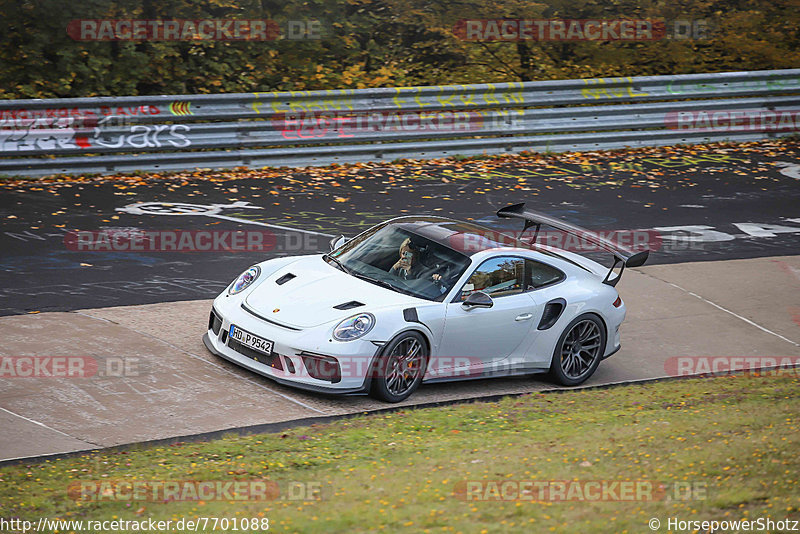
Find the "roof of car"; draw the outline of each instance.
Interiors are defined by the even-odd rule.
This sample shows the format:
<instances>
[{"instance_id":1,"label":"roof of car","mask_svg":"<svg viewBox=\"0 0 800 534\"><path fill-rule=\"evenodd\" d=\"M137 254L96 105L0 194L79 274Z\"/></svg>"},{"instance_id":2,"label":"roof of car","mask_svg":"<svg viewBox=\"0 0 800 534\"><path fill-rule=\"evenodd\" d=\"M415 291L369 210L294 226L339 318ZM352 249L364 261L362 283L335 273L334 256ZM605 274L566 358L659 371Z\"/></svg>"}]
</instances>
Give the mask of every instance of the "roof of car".
<instances>
[{"instance_id":1,"label":"roof of car","mask_svg":"<svg viewBox=\"0 0 800 534\"><path fill-rule=\"evenodd\" d=\"M469 256L486 250L498 248L517 248L525 250L532 250L573 263L572 261L556 253L538 246L528 244L503 231L491 229L475 223L455 220L443 217L433 216L406 216L393 219L388 222L420 236Z\"/></svg>"}]
</instances>

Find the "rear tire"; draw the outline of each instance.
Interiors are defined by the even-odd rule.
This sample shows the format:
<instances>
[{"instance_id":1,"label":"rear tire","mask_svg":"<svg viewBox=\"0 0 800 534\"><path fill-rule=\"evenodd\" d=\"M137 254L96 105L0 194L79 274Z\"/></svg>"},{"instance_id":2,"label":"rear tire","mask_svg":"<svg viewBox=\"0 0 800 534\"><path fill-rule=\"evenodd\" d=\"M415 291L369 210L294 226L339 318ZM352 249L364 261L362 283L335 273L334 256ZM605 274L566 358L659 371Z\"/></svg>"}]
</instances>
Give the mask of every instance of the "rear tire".
<instances>
[{"instance_id":1,"label":"rear tire","mask_svg":"<svg viewBox=\"0 0 800 534\"><path fill-rule=\"evenodd\" d=\"M605 350L606 342L605 328L602 322L596 315L587 313L579 316L571 321L564 330L555 347L550 369L551 376L559 383L566 386L574 386L582 383L592 376L602 359Z\"/></svg>"},{"instance_id":2,"label":"rear tire","mask_svg":"<svg viewBox=\"0 0 800 534\"><path fill-rule=\"evenodd\" d=\"M418 332L411 331L402 333L397 336L384 347L377 359L372 378L371 395L380 400L391 403L401 402L407 398L417 389L423 378L426 370L429 356L425 338Z\"/></svg>"}]
</instances>

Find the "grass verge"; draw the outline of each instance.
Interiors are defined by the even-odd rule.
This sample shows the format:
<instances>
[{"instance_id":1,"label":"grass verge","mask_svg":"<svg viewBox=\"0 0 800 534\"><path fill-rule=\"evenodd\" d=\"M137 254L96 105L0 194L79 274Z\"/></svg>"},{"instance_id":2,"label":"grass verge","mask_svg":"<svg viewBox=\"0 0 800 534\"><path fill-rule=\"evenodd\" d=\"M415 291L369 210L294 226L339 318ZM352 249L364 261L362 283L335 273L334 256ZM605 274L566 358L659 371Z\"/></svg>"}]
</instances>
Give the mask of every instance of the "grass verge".
<instances>
[{"instance_id":1,"label":"grass verge","mask_svg":"<svg viewBox=\"0 0 800 534\"><path fill-rule=\"evenodd\" d=\"M798 403L799 381L797 373L774 373L680 380L598 390L526 395L497 402L403 411L296 429L280 434L229 437L211 442L92 453L84 456L0 468L0 517L37 521L39 517L86 520L176 520L199 517L268 518L271 532L650 532L648 520L658 517L666 533L670 516L681 520L800 519ZM276 483L281 495L275 501L127 499L118 488L74 500L76 482L103 481L149 484L166 481L244 481L264 478ZM516 500L498 499L489 481L544 482L573 481L570 501L534 492ZM659 490L632 500L609 493L606 501L588 490L587 482L655 482Z\"/></svg>"}]
</instances>

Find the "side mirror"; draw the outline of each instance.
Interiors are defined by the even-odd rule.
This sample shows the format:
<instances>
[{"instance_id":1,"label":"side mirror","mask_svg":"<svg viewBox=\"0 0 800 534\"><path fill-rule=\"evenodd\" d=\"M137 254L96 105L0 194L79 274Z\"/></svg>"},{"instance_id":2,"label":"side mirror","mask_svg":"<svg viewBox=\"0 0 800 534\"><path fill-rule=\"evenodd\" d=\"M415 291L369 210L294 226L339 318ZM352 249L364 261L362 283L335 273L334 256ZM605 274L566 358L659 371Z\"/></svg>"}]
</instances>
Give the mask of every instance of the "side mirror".
<instances>
[{"instance_id":1,"label":"side mirror","mask_svg":"<svg viewBox=\"0 0 800 534\"><path fill-rule=\"evenodd\" d=\"M330 251L332 251L338 248L346 243L346 239L342 234L331 239L330 244Z\"/></svg>"},{"instance_id":2,"label":"side mirror","mask_svg":"<svg viewBox=\"0 0 800 534\"><path fill-rule=\"evenodd\" d=\"M462 307L468 310L474 308L491 308L493 305L493 299L487 294L481 291L477 291L469 295L466 300L462 303Z\"/></svg>"}]
</instances>

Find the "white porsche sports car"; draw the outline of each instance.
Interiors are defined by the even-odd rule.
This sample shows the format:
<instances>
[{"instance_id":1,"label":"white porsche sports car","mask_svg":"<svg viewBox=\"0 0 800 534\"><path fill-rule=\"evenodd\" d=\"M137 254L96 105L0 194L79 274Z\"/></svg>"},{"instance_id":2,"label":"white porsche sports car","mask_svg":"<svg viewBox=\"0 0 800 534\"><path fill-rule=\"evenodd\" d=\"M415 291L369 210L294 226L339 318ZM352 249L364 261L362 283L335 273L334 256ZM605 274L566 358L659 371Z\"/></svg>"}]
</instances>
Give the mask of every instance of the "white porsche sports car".
<instances>
[{"instance_id":1,"label":"white porsche sports car","mask_svg":"<svg viewBox=\"0 0 800 534\"><path fill-rule=\"evenodd\" d=\"M402 216L377 225L347 241L341 236L331 241L331 253L269 259L246 270L214 301L204 342L210 352L278 382L314 391L341 393L368 393L387 402L399 402L413 393L421 383L549 372L562 385L578 385L591 376L600 362L620 349L619 329L627 311L615 287L625 267L644 265L650 251L634 252L591 232L516 204L498 210L497 216L523 219L525 231L535 226L535 236L527 242L472 223L431 216ZM541 225L547 225L589 241L614 257L610 268L575 253L535 243Z\"/></svg>"}]
</instances>

